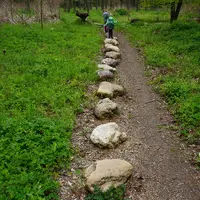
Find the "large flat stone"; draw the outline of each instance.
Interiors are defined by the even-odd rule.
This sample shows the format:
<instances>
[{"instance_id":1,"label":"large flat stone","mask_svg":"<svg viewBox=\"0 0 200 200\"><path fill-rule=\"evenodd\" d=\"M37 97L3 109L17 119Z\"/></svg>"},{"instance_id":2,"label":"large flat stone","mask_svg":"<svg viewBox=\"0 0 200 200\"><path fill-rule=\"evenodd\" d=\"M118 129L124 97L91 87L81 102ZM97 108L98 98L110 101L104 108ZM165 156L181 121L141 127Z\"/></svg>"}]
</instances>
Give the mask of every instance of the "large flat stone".
<instances>
[{"instance_id":1,"label":"large flat stone","mask_svg":"<svg viewBox=\"0 0 200 200\"><path fill-rule=\"evenodd\" d=\"M108 98L107 98L100 100L96 106L94 112L95 116L100 119L102 119L106 118L111 117L118 112L118 107L116 103L112 101Z\"/></svg>"},{"instance_id":2,"label":"large flat stone","mask_svg":"<svg viewBox=\"0 0 200 200\"><path fill-rule=\"evenodd\" d=\"M100 80L104 80L113 79L114 77L114 75L111 71L107 70L98 70L97 73Z\"/></svg>"},{"instance_id":3,"label":"large flat stone","mask_svg":"<svg viewBox=\"0 0 200 200\"><path fill-rule=\"evenodd\" d=\"M119 44L119 43L116 39L112 39L106 38L104 41L105 44L111 44L115 46L118 46Z\"/></svg>"},{"instance_id":4,"label":"large flat stone","mask_svg":"<svg viewBox=\"0 0 200 200\"><path fill-rule=\"evenodd\" d=\"M116 70L116 68L114 68L106 64L98 64L98 67L99 69L108 70L112 72L115 72Z\"/></svg>"},{"instance_id":5,"label":"large flat stone","mask_svg":"<svg viewBox=\"0 0 200 200\"><path fill-rule=\"evenodd\" d=\"M125 91L123 87L119 85L104 81L102 82L101 82L99 87L97 91L97 95L104 97L107 97L112 98L113 96L122 95L126 92Z\"/></svg>"},{"instance_id":6,"label":"large flat stone","mask_svg":"<svg viewBox=\"0 0 200 200\"><path fill-rule=\"evenodd\" d=\"M102 60L102 64L106 64L110 66L115 67L119 64L119 60L114 59L110 58L106 58Z\"/></svg>"},{"instance_id":7,"label":"large flat stone","mask_svg":"<svg viewBox=\"0 0 200 200\"><path fill-rule=\"evenodd\" d=\"M113 51L116 52L120 52L120 49L118 47L111 44L105 44L105 52Z\"/></svg>"},{"instance_id":8,"label":"large flat stone","mask_svg":"<svg viewBox=\"0 0 200 200\"><path fill-rule=\"evenodd\" d=\"M98 126L93 130L91 135L90 136L91 141L96 145L99 147L104 148L113 148L115 147L126 140L127 138L127 137L126 133L120 131L120 130L117 124L113 122L108 123L104 124Z\"/></svg>"},{"instance_id":9,"label":"large flat stone","mask_svg":"<svg viewBox=\"0 0 200 200\"><path fill-rule=\"evenodd\" d=\"M125 183L130 175L131 175L133 170L133 166L131 164L124 160L116 159L106 159L104 160L96 161L96 162L87 168L85 172L86 182L87 189L92 192L94 191L94 186L96 185L100 187L100 188L103 192L107 191L110 187L117 187Z\"/></svg>"},{"instance_id":10,"label":"large flat stone","mask_svg":"<svg viewBox=\"0 0 200 200\"><path fill-rule=\"evenodd\" d=\"M105 56L106 58L119 59L121 58L121 54L118 52L112 51L108 51L110 52L106 52Z\"/></svg>"}]
</instances>

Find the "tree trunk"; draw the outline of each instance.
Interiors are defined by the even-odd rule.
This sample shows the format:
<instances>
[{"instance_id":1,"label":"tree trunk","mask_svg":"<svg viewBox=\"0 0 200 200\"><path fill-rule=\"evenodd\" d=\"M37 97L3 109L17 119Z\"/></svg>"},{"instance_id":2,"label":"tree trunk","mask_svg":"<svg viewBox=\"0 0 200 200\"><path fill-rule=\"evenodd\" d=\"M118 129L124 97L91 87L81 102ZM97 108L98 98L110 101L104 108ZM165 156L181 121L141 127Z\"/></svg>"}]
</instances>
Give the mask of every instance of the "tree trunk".
<instances>
[{"instance_id":1,"label":"tree trunk","mask_svg":"<svg viewBox=\"0 0 200 200\"><path fill-rule=\"evenodd\" d=\"M89 3L89 8L91 11L94 5L94 2L90 0Z\"/></svg>"},{"instance_id":2,"label":"tree trunk","mask_svg":"<svg viewBox=\"0 0 200 200\"><path fill-rule=\"evenodd\" d=\"M140 10L139 9L140 0L136 0L136 4L135 2L136 6L136 11Z\"/></svg>"},{"instance_id":3,"label":"tree trunk","mask_svg":"<svg viewBox=\"0 0 200 200\"><path fill-rule=\"evenodd\" d=\"M96 0L95 3L96 10L98 10L98 0Z\"/></svg>"},{"instance_id":4,"label":"tree trunk","mask_svg":"<svg viewBox=\"0 0 200 200\"><path fill-rule=\"evenodd\" d=\"M69 13L72 7L72 0L68 0L67 10Z\"/></svg>"},{"instance_id":5,"label":"tree trunk","mask_svg":"<svg viewBox=\"0 0 200 200\"><path fill-rule=\"evenodd\" d=\"M67 0L64 0L64 4L63 2L64 8L65 13L67 10Z\"/></svg>"},{"instance_id":6,"label":"tree trunk","mask_svg":"<svg viewBox=\"0 0 200 200\"><path fill-rule=\"evenodd\" d=\"M134 8L135 6L135 0L132 0L131 3L131 7Z\"/></svg>"},{"instance_id":7,"label":"tree trunk","mask_svg":"<svg viewBox=\"0 0 200 200\"><path fill-rule=\"evenodd\" d=\"M182 3L183 3L182 0L179 0L177 6L177 8L174 0L171 4L171 20L170 18L171 23L176 20L177 20L181 9Z\"/></svg>"},{"instance_id":8,"label":"tree trunk","mask_svg":"<svg viewBox=\"0 0 200 200\"><path fill-rule=\"evenodd\" d=\"M12 22L13 20L13 0L10 0L10 6L11 10L10 8L11 17Z\"/></svg>"},{"instance_id":9,"label":"tree trunk","mask_svg":"<svg viewBox=\"0 0 200 200\"><path fill-rule=\"evenodd\" d=\"M76 7L75 0L72 0L73 5L73 9L75 13Z\"/></svg>"},{"instance_id":10,"label":"tree trunk","mask_svg":"<svg viewBox=\"0 0 200 200\"><path fill-rule=\"evenodd\" d=\"M130 12L131 6L131 0L128 0L128 8L127 8Z\"/></svg>"},{"instance_id":11,"label":"tree trunk","mask_svg":"<svg viewBox=\"0 0 200 200\"><path fill-rule=\"evenodd\" d=\"M43 31L43 0L40 0L40 8L41 22L41 27Z\"/></svg>"},{"instance_id":12,"label":"tree trunk","mask_svg":"<svg viewBox=\"0 0 200 200\"><path fill-rule=\"evenodd\" d=\"M111 3L107 0L105 0L104 3L104 9L107 9L108 7L108 3Z\"/></svg>"},{"instance_id":13,"label":"tree trunk","mask_svg":"<svg viewBox=\"0 0 200 200\"><path fill-rule=\"evenodd\" d=\"M88 0L84 0L85 5L84 8L85 6L88 13L89 13L90 8L89 10Z\"/></svg>"},{"instance_id":14,"label":"tree trunk","mask_svg":"<svg viewBox=\"0 0 200 200\"><path fill-rule=\"evenodd\" d=\"M110 0L109 4L110 2L110 5L109 6L112 11L114 6L113 4L113 0ZM106 7L107 9L107 5L106 3Z\"/></svg>"},{"instance_id":15,"label":"tree trunk","mask_svg":"<svg viewBox=\"0 0 200 200\"><path fill-rule=\"evenodd\" d=\"M173 22L173 21L175 17L174 18L175 8L175 1L173 2L171 2L171 15L170 19L172 19L169 21Z\"/></svg>"},{"instance_id":16,"label":"tree trunk","mask_svg":"<svg viewBox=\"0 0 200 200\"><path fill-rule=\"evenodd\" d=\"M177 20L182 6L183 2L182 0L179 0L176 10L175 15L175 20Z\"/></svg>"},{"instance_id":17,"label":"tree trunk","mask_svg":"<svg viewBox=\"0 0 200 200\"><path fill-rule=\"evenodd\" d=\"M26 7L27 11L30 11L30 0L26 0Z\"/></svg>"},{"instance_id":18,"label":"tree trunk","mask_svg":"<svg viewBox=\"0 0 200 200\"><path fill-rule=\"evenodd\" d=\"M74 0L76 6L80 9L81 9L81 7L80 0L76 1Z\"/></svg>"},{"instance_id":19,"label":"tree trunk","mask_svg":"<svg viewBox=\"0 0 200 200\"><path fill-rule=\"evenodd\" d=\"M101 0L98 0L98 8L102 7L101 6Z\"/></svg>"},{"instance_id":20,"label":"tree trunk","mask_svg":"<svg viewBox=\"0 0 200 200\"><path fill-rule=\"evenodd\" d=\"M53 4L52 0L49 0L48 2L50 10L51 16L53 15Z\"/></svg>"},{"instance_id":21,"label":"tree trunk","mask_svg":"<svg viewBox=\"0 0 200 200\"><path fill-rule=\"evenodd\" d=\"M101 0L101 9L104 10L104 0Z\"/></svg>"},{"instance_id":22,"label":"tree trunk","mask_svg":"<svg viewBox=\"0 0 200 200\"><path fill-rule=\"evenodd\" d=\"M123 6L123 0L120 0L120 8L124 7Z\"/></svg>"}]
</instances>

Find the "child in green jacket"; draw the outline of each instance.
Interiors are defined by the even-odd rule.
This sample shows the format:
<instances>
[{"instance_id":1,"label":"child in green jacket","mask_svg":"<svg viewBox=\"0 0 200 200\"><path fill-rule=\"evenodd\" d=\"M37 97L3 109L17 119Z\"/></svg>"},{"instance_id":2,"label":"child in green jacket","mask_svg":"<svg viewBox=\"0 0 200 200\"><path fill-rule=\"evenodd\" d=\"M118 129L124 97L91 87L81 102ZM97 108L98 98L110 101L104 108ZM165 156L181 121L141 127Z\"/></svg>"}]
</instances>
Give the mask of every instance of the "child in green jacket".
<instances>
[{"instance_id":1,"label":"child in green jacket","mask_svg":"<svg viewBox=\"0 0 200 200\"><path fill-rule=\"evenodd\" d=\"M110 16L107 20L106 24L103 26L107 26L108 30L108 36L109 38L113 38L113 33L114 27L116 22L112 16Z\"/></svg>"}]
</instances>

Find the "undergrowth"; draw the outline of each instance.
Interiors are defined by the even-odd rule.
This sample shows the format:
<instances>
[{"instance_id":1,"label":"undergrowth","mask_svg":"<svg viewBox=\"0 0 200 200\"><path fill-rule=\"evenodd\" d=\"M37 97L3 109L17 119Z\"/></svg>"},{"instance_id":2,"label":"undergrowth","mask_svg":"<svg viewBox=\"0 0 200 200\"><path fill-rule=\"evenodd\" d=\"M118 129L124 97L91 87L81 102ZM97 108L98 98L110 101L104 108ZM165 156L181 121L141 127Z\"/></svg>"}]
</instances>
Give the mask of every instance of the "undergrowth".
<instances>
[{"instance_id":1,"label":"undergrowth","mask_svg":"<svg viewBox=\"0 0 200 200\"><path fill-rule=\"evenodd\" d=\"M6 24L0 27L0 111L0 172L0 199L4 200L15 199L27 199L31 200L54 199L58 199L57 193L59 185L56 179L59 174L59 169L69 167L71 157L73 153L70 139L72 130L74 126L75 117L78 112L82 112L82 109L85 97L85 90L87 85L96 79L95 72L96 68L95 63L95 59L99 51L101 43L101 38L96 27L88 24L83 24L77 23L75 14L63 14L62 21L56 24L45 24L43 32L38 24L32 24L33 30L21 25L10 25Z\"/></svg>"},{"instance_id":2,"label":"undergrowth","mask_svg":"<svg viewBox=\"0 0 200 200\"><path fill-rule=\"evenodd\" d=\"M129 200L125 198L125 186L123 185L117 188L114 188L112 187L108 190L106 192L102 192L96 185L95 188L95 189L93 193L89 193L86 197L85 200Z\"/></svg>"},{"instance_id":3,"label":"undergrowth","mask_svg":"<svg viewBox=\"0 0 200 200\"><path fill-rule=\"evenodd\" d=\"M146 64L151 69L159 71L151 82L156 90L165 97L169 105L169 109L174 116L181 129L181 133L191 142L199 143L200 135L200 107L199 103L200 95L200 53L200 25L194 22L177 21L172 24L165 22L151 22L143 20L132 25L128 24L127 22L123 22L124 18L121 18L121 30L125 31L134 45L135 46L143 49ZM153 16L148 19L153 20L154 16ZM146 12L149 17L151 13ZM137 16L137 12L133 14ZM144 15L142 19L146 19ZM138 18L141 16L138 13Z\"/></svg>"}]
</instances>

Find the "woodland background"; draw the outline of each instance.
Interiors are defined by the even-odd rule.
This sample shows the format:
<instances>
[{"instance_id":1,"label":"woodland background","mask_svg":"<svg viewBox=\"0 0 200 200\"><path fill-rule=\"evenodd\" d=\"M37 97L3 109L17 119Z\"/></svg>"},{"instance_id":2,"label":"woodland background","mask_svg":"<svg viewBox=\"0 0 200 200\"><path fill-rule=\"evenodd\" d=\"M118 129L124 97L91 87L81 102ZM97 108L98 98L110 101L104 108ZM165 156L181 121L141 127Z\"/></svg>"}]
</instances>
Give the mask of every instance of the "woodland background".
<instances>
[{"instance_id":1,"label":"woodland background","mask_svg":"<svg viewBox=\"0 0 200 200\"><path fill-rule=\"evenodd\" d=\"M41 20L57 20L59 17L60 8L64 8L64 10L69 12L72 8L74 12L78 9L83 10L89 12L92 8L101 9L101 10L106 9L113 10L121 8L124 8L128 10L134 9L137 11L141 9L148 10L158 10L169 11L171 14L171 21L176 20L181 10L188 13L197 13L200 17L200 1L196 0L2 0L0 3L0 22L4 22L8 21L14 23L21 21L25 21L32 22Z\"/></svg>"}]
</instances>

